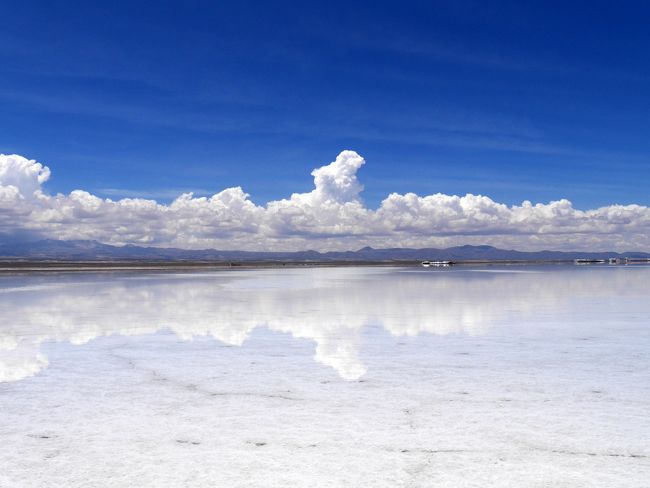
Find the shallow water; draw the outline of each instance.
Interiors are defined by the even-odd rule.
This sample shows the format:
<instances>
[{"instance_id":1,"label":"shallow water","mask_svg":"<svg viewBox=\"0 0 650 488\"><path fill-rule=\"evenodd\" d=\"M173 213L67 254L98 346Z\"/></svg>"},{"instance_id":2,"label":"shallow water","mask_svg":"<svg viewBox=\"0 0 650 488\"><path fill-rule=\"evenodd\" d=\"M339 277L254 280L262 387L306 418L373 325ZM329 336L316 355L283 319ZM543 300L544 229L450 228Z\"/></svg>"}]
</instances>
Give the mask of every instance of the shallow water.
<instances>
[{"instance_id":1,"label":"shallow water","mask_svg":"<svg viewBox=\"0 0 650 488\"><path fill-rule=\"evenodd\" d=\"M202 273L126 273L10 275L0 276L0 487L87 486L561 486L646 487L650 474L650 266L545 266L430 269L410 268L348 268L245 270Z\"/></svg>"}]
</instances>

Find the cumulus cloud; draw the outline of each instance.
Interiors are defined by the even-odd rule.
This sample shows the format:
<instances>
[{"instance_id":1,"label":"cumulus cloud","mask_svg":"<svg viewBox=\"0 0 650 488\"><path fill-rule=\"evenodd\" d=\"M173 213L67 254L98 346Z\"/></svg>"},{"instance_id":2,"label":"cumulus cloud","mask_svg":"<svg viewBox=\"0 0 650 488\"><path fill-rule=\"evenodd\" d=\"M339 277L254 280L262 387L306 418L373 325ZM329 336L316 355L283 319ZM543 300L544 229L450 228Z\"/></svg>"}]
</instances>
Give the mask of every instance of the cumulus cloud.
<instances>
[{"instance_id":1,"label":"cumulus cloud","mask_svg":"<svg viewBox=\"0 0 650 488\"><path fill-rule=\"evenodd\" d=\"M535 204L528 201L512 206L496 202L486 196L468 194L464 196L438 194L422 196L412 193L388 195L376 210L367 208L360 197L363 187L357 177L358 170L366 161L354 151L342 151L334 162L313 170L314 188L311 192L292 194L290 198L268 202L264 207L254 204L240 187L228 188L208 197L195 197L190 193L183 194L167 205L143 198L103 199L80 189L67 194L49 195L42 186L50 176L50 168L18 155L0 155L0 235L30 235L59 239L92 239L115 245L132 244L160 246L254 250L294 250L299 249L340 250L370 245L377 247L438 247L462 244L485 244L529 250L548 248L584 250L644 250L650 248L650 207L636 205L614 205L586 211L577 209L567 199Z\"/></svg>"},{"instance_id":2,"label":"cumulus cloud","mask_svg":"<svg viewBox=\"0 0 650 488\"><path fill-rule=\"evenodd\" d=\"M36 192L40 190L41 184L48 180L50 175L50 169L33 160L28 160L22 156L14 155L0 155L0 183L2 188L17 190L25 198L33 198Z\"/></svg>"}]
</instances>

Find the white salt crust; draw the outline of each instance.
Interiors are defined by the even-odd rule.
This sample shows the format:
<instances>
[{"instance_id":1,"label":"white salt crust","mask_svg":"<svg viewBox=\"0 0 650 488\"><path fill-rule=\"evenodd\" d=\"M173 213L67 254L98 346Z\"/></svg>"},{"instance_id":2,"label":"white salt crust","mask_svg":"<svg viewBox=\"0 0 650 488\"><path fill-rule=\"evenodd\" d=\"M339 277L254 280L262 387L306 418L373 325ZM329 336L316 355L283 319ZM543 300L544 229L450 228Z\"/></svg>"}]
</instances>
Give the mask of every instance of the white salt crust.
<instances>
[{"instance_id":1,"label":"white salt crust","mask_svg":"<svg viewBox=\"0 0 650 488\"><path fill-rule=\"evenodd\" d=\"M0 364L4 382L0 384L0 487L249 487L298 486L648 487L650 467L650 268L601 267L597 268L544 267L429 270L351 268L253 271L195 274L119 274L3 276L0 281Z\"/></svg>"}]
</instances>

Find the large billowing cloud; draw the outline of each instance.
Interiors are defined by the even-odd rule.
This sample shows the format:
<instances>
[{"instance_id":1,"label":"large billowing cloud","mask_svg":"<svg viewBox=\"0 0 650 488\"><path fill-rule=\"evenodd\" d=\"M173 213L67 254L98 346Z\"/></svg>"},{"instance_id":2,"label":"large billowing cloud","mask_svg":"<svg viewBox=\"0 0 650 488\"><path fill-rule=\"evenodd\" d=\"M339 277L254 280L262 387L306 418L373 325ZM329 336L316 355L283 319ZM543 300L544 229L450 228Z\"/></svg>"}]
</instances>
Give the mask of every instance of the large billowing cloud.
<instances>
[{"instance_id":1,"label":"large billowing cloud","mask_svg":"<svg viewBox=\"0 0 650 488\"><path fill-rule=\"evenodd\" d=\"M485 244L529 250L541 249L650 250L650 208L638 205L614 205L586 211L575 209L569 200L533 204L527 200L520 205L508 206L479 195L456 196L440 194L420 196L413 193L388 195L376 210L365 207L360 197L363 187L355 175L365 160L354 151L342 151L333 163L313 170L314 188L311 192L293 194L290 198L271 202L264 206L255 205L240 187L228 188L208 198L182 194L168 206L149 199L127 198L116 201L100 198L82 190L76 190L67 195L49 195L41 187L50 175L50 170L41 164L17 155L0 155L0 236L28 235L59 239L91 239L118 245L131 243L140 245L253 250L286 250L307 249L334 250L351 249L367 245L378 247L421 247L466 244Z\"/></svg>"}]
</instances>

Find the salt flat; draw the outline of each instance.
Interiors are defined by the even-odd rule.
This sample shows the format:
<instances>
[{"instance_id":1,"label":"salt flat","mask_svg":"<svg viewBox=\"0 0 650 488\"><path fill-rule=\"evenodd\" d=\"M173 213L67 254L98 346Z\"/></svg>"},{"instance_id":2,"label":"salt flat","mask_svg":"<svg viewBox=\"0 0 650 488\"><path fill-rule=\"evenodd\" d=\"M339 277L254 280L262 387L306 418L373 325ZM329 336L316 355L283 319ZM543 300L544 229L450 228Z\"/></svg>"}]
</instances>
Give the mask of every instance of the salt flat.
<instances>
[{"instance_id":1,"label":"salt flat","mask_svg":"<svg viewBox=\"0 0 650 488\"><path fill-rule=\"evenodd\" d=\"M315 486L409 486L650 487L650 266L529 266L437 269L384 268L275 269L185 273L113 273L5 275L0 278L0 487Z\"/></svg>"}]
</instances>

